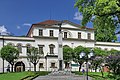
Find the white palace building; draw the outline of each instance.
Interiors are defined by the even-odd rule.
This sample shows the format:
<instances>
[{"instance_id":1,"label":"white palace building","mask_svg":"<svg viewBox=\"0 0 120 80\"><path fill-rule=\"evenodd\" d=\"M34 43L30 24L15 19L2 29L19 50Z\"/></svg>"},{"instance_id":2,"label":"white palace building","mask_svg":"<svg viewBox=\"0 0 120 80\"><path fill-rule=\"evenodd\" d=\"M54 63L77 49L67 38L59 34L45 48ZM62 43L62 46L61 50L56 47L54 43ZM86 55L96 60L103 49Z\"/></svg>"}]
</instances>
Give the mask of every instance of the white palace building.
<instances>
[{"instance_id":1,"label":"white palace building","mask_svg":"<svg viewBox=\"0 0 120 80\"><path fill-rule=\"evenodd\" d=\"M13 46L17 48L18 48L19 52L20 52L20 56L18 60L16 60L16 62L14 66L14 71L24 71L33 70L33 64L28 61L26 57L27 49L28 47L32 46L36 47L44 52L44 56L40 59L37 65L37 71L52 71L55 67L57 70L59 66L58 61L58 42L59 26L55 24L59 21L53 20L47 20L39 23L33 24L32 24L31 28L30 28L26 37L14 36L0 36L0 48L8 44ZM105 49L109 50L113 49L120 50L120 43L108 42L97 42L95 39L94 33L94 29L93 28L89 28L85 27L86 28L81 28L80 25L74 23L67 20L64 20L61 27L62 27L63 39L63 46L66 45L70 46L70 47L74 48L80 45L86 47L92 48L96 47L100 47L101 49ZM79 70L79 66L76 65L76 66L73 64L77 64L73 62L72 63L70 63L74 65L69 65L73 71L77 71ZM3 61L0 57L0 72L2 72L3 70ZM6 72L7 67L9 64L6 60L4 63L4 70Z\"/></svg>"}]
</instances>

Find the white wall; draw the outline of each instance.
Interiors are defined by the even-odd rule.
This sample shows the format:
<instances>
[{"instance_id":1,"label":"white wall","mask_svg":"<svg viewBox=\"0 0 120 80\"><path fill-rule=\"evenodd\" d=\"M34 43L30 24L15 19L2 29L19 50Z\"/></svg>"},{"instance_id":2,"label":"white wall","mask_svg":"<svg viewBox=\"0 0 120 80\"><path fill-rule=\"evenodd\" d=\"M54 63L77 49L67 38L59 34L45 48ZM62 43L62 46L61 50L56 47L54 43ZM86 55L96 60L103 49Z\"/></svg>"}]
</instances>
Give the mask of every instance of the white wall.
<instances>
[{"instance_id":1,"label":"white wall","mask_svg":"<svg viewBox=\"0 0 120 80\"><path fill-rule=\"evenodd\" d=\"M67 36L68 35L68 38L78 38L78 32L81 32L81 37L82 39L88 39L87 36L88 33L91 33L91 39L94 40L94 31L93 30L91 31L90 30L84 30L84 29L82 30L80 28L78 28L69 24L64 24L64 25L62 25L62 27L63 28L62 31L64 36L64 32L68 32ZM49 37L49 31L52 30L54 31L54 37L58 37L59 31L58 29L55 29L55 28L44 28L44 27L36 26L36 27L34 27L34 29L33 29L33 36L39 36L39 29L43 29L43 36ZM71 30L67 29L67 28L70 28ZM58 27L58 26L54 26L54 27ZM64 28L66 28L64 29ZM73 30L72 30L73 29ZM76 30L75 30L76 29Z\"/></svg>"},{"instance_id":2,"label":"white wall","mask_svg":"<svg viewBox=\"0 0 120 80\"><path fill-rule=\"evenodd\" d=\"M96 47L103 49L111 50L112 49L120 50L120 43L108 42L96 42L95 44L95 48Z\"/></svg>"}]
</instances>

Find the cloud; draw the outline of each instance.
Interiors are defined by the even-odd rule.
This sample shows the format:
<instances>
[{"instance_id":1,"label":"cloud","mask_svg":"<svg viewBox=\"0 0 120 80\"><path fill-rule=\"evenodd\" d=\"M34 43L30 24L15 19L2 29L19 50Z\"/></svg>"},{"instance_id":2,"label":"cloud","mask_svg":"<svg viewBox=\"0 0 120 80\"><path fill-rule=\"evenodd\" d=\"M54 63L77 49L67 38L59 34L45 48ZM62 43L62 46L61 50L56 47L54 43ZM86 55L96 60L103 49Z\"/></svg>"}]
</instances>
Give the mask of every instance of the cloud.
<instances>
[{"instance_id":1,"label":"cloud","mask_svg":"<svg viewBox=\"0 0 120 80\"><path fill-rule=\"evenodd\" d=\"M0 25L0 34L3 35L9 35L10 33L10 31L9 33L3 24L1 27Z\"/></svg>"},{"instance_id":2,"label":"cloud","mask_svg":"<svg viewBox=\"0 0 120 80\"><path fill-rule=\"evenodd\" d=\"M22 27L18 26L17 25L17 29L20 29Z\"/></svg>"},{"instance_id":3,"label":"cloud","mask_svg":"<svg viewBox=\"0 0 120 80\"><path fill-rule=\"evenodd\" d=\"M23 26L31 26L31 24L29 23L24 23Z\"/></svg>"},{"instance_id":4,"label":"cloud","mask_svg":"<svg viewBox=\"0 0 120 80\"><path fill-rule=\"evenodd\" d=\"M82 14L79 12L75 12L74 17L75 20L82 20L83 18Z\"/></svg>"}]
</instances>

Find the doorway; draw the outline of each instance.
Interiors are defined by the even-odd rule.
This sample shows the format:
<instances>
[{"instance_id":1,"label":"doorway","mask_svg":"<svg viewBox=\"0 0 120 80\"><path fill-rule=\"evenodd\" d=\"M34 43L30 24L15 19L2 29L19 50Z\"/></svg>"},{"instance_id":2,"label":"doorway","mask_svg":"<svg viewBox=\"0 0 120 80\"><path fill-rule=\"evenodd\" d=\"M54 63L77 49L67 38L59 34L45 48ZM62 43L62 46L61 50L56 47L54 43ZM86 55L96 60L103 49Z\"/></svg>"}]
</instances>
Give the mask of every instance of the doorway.
<instances>
[{"instance_id":1,"label":"doorway","mask_svg":"<svg viewBox=\"0 0 120 80\"><path fill-rule=\"evenodd\" d=\"M17 62L15 65L15 69L14 67L15 72L20 72L25 71L25 64L21 61L22 62Z\"/></svg>"}]
</instances>

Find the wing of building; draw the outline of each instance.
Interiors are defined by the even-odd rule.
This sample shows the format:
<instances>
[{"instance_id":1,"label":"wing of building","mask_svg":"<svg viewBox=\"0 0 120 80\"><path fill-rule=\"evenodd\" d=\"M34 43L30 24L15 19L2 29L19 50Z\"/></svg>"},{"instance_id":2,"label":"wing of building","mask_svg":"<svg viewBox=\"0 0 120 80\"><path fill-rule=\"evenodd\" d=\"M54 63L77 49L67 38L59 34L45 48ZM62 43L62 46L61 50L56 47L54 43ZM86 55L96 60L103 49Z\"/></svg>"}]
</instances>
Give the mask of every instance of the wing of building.
<instances>
[{"instance_id":1,"label":"wing of building","mask_svg":"<svg viewBox=\"0 0 120 80\"><path fill-rule=\"evenodd\" d=\"M17 48L19 49L20 55L19 59L16 62L14 66L14 70L17 71L24 71L33 70L33 65L29 62L28 61L26 57L27 49L30 45L31 46L37 47L44 52L44 56L40 59L38 64L37 65L37 71L50 71L54 69L58 69L58 42L59 26L57 25L59 21L55 20L47 20L39 23L33 24L32 25L28 32L26 37L12 36L0 36L0 48L8 44L12 45ZM97 47L99 47L103 49L109 49L107 50L113 49L120 50L120 43L104 42L96 42L94 35L94 29L92 28L82 27L79 25L74 23L67 20L64 20L61 27L62 27L63 39L63 46L66 45L70 46L70 47L74 48L80 45L86 47L92 48ZM0 72L2 72L3 68L2 61L1 57L0 59ZM3 63L5 64L4 69L5 70L8 68L6 67L10 64L6 61ZM75 66L71 66L72 68L72 70L77 70L79 69L77 65Z\"/></svg>"}]
</instances>

